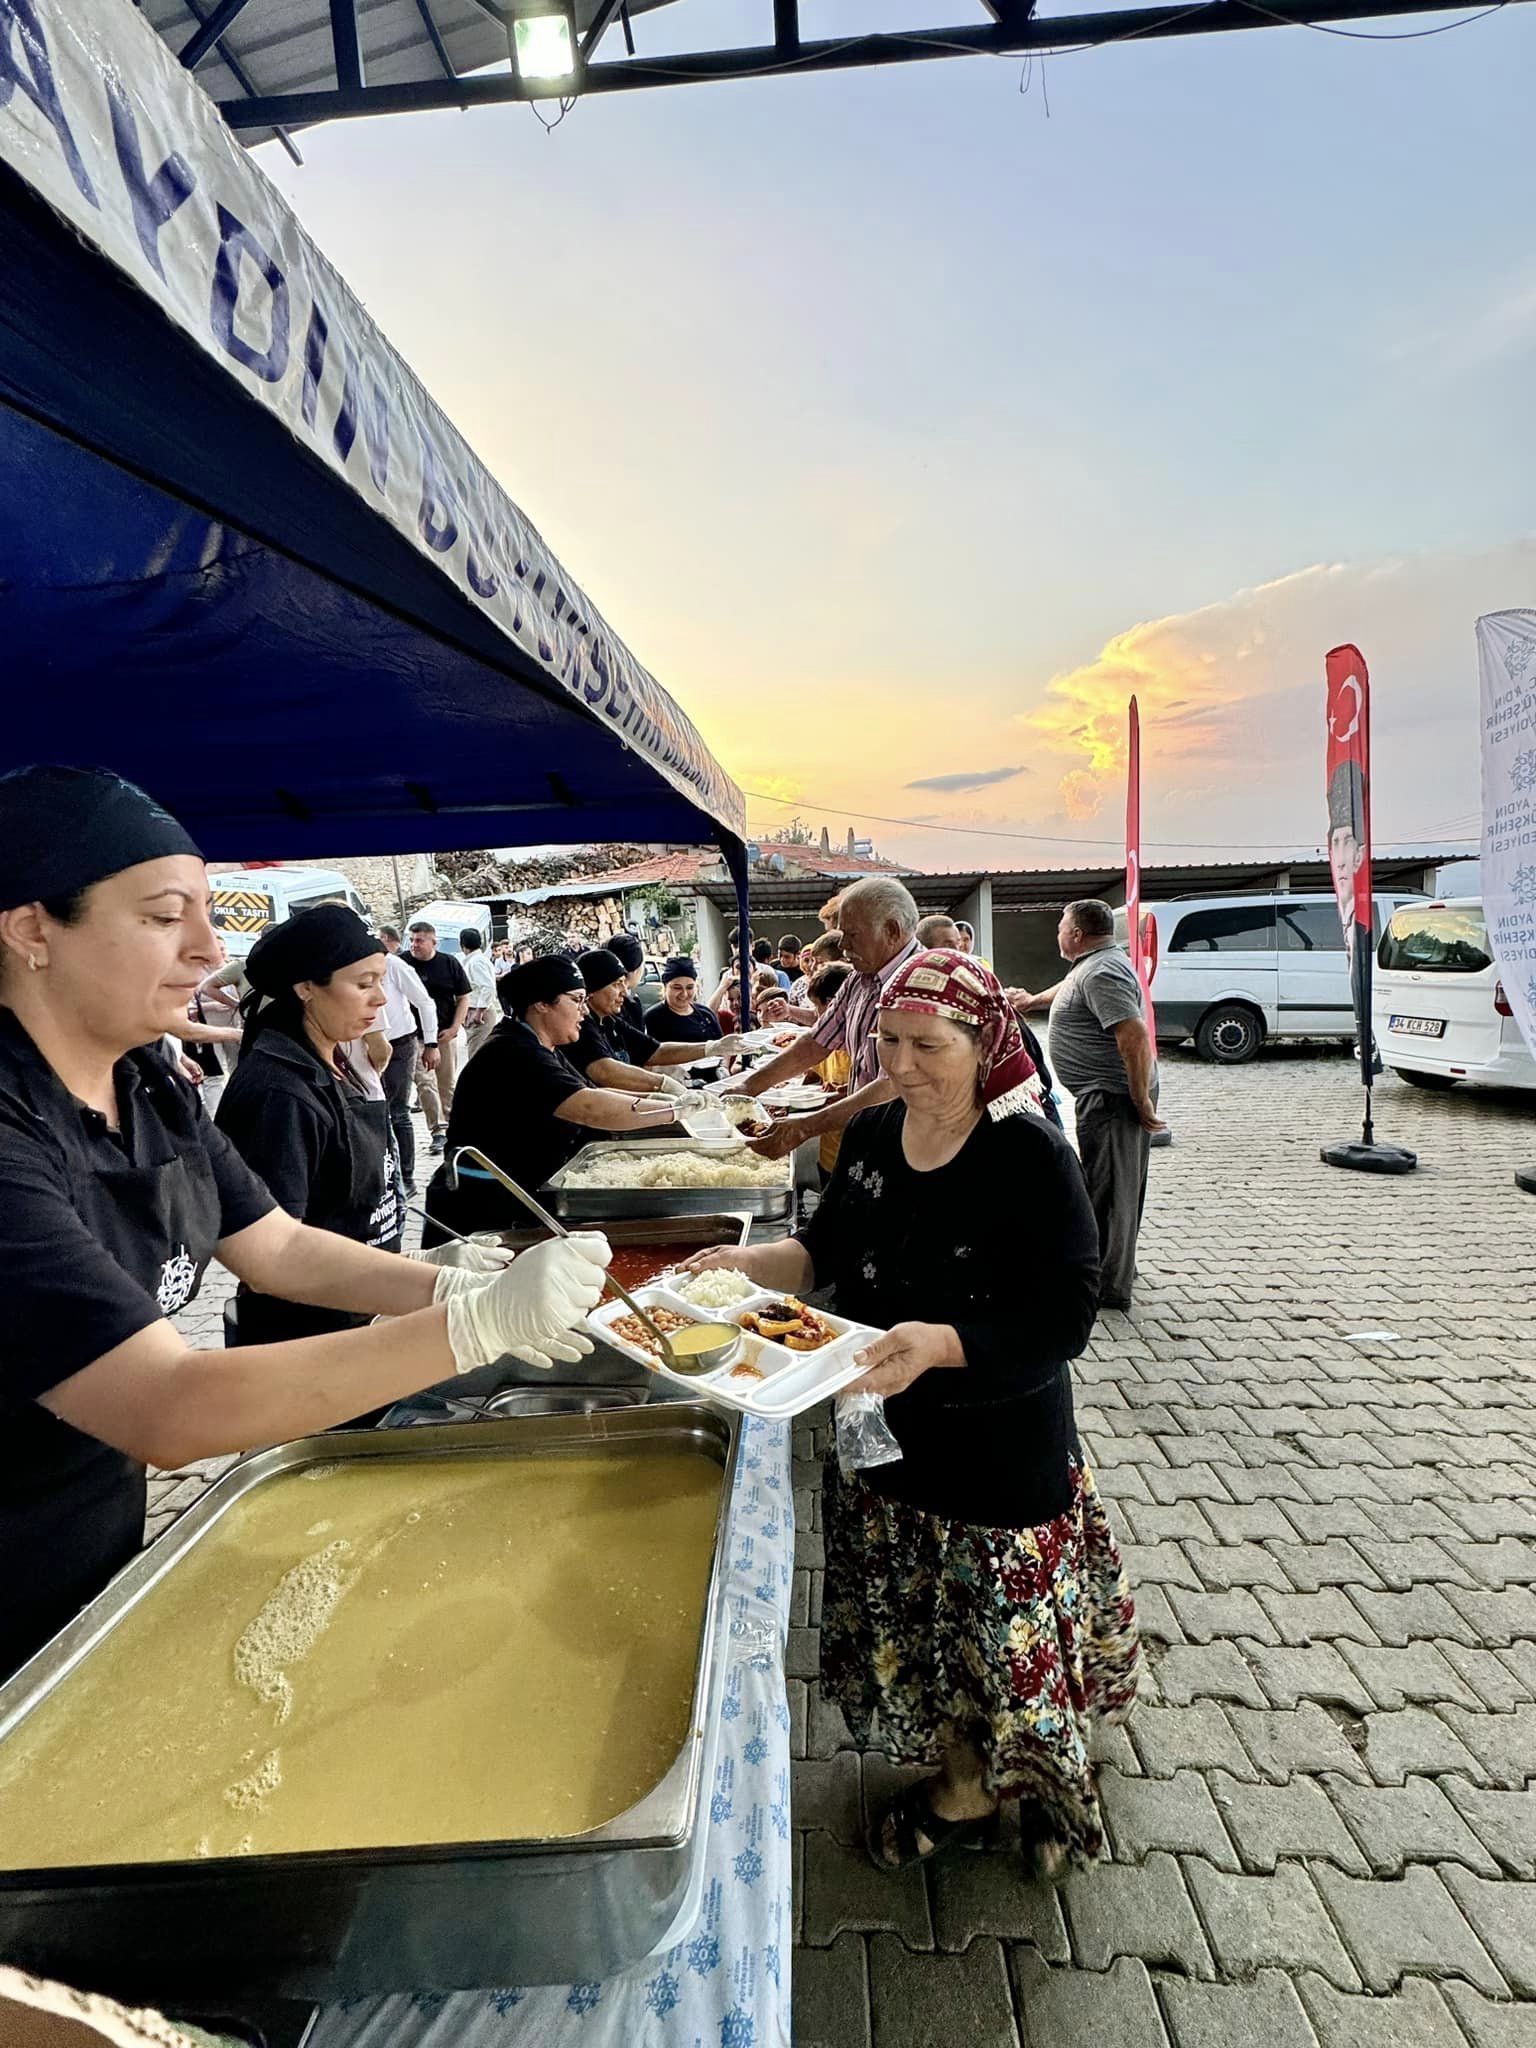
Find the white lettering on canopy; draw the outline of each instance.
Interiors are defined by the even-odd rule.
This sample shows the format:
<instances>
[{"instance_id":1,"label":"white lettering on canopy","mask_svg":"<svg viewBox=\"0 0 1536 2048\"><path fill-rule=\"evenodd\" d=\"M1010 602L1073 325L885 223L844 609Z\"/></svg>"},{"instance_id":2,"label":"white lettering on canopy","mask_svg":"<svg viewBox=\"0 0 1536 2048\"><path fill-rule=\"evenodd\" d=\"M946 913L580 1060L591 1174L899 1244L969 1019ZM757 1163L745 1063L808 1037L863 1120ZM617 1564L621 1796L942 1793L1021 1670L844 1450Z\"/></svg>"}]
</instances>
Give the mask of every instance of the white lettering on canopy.
<instances>
[{"instance_id":1,"label":"white lettering on canopy","mask_svg":"<svg viewBox=\"0 0 1536 2048\"><path fill-rule=\"evenodd\" d=\"M739 837L745 833L745 802L681 709L614 635L524 516L392 348L188 73L132 5L70 6L69 0L0 0L0 157L311 449L427 556L557 684L611 726L691 802Z\"/></svg>"}]
</instances>

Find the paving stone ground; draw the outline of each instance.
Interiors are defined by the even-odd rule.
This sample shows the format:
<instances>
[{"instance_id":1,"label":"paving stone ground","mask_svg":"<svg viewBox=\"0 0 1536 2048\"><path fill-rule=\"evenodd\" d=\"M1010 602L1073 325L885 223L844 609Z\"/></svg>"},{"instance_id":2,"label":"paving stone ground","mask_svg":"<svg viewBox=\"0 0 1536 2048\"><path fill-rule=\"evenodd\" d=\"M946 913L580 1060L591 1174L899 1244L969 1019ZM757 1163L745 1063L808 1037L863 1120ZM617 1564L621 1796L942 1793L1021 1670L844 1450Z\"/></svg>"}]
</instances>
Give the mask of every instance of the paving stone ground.
<instances>
[{"instance_id":1,"label":"paving stone ground","mask_svg":"<svg viewBox=\"0 0 1536 2048\"><path fill-rule=\"evenodd\" d=\"M1420 1172L1401 1180L1337 1173L1318 1162L1320 1143L1358 1135L1359 1091L1346 1058L1284 1050L1232 1071L1175 1052L1164 1063L1164 1102L1177 1142L1154 1156L1136 1311L1105 1316L1076 1372L1079 1427L1127 1552L1149 1653L1147 1683L1129 1726L1104 1738L1102 1783L1113 1857L1054 1893L1027 1885L1012 1848L888 1879L870 1869L857 1846L863 1823L900 1779L879 1755L858 1756L816 1683L821 1595L820 1417L796 1427L797 1562L790 1655L796 1846L795 2048L1536 2048L1536 1200L1513 1187L1513 1169L1536 1161L1536 1099L1419 1093L1389 1075L1377 1091L1379 1136L1418 1150ZM217 1465L151 1480L151 1529L159 1528L213 1477ZM212 1286L181 1320L193 1342L216 1345L224 1288Z\"/></svg>"},{"instance_id":2,"label":"paving stone ground","mask_svg":"<svg viewBox=\"0 0 1536 2048\"><path fill-rule=\"evenodd\" d=\"M1077 1370L1078 1421L1134 1579L1150 1668L1134 1717L1103 1743L1102 1787L1113 1858L1052 1893L1025 1884L1016 1852L1006 1847L889 1881L866 1871L853 1844L857 1817L887 1797L895 1775L880 1757L855 1757L839 1717L817 1698L822 1427L811 1417L796 1430L801 1567L796 1580L794 1825L802 1835L794 1965L797 2048L1536 2048L1536 1200L1513 1187L1513 1169L1536 1159L1536 1099L1419 1093L1389 1075L1377 1091L1379 1136L1418 1150L1420 1172L1398 1181L1335 1172L1318 1161L1320 1143L1358 1135L1359 1088L1344 1056L1283 1051L1230 1071L1175 1053L1165 1061L1164 1103L1177 1140L1154 1158L1136 1311L1105 1316Z\"/></svg>"}]
</instances>

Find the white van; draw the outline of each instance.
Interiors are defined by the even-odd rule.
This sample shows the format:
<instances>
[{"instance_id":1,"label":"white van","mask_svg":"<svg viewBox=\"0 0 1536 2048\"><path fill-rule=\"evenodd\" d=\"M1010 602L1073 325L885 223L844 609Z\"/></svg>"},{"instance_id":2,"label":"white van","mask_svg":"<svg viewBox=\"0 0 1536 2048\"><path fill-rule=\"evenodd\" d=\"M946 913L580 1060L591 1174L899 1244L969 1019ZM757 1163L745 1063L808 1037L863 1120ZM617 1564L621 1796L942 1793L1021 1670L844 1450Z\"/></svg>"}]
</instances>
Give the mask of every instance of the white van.
<instances>
[{"instance_id":1,"label":"white van","mask_svg":"<svg viewBox=\"0 0 1536 2048\"><path fill-rule=\"evenodd\" d=\"M1373 998L1373 1026L1383 1062L1410 1084L1446 1090L1458 1082L1536 1090L1536 1064L1506 1000L1489 946L1481 899L1463 896L1401 907L1389 918L1379 944Z\"/></svg>"},{"instance_id":2,"label":"white van","mask_svg":"<svg viewBox=\"0 0 1536 2048\"><path fill-rule=\"evenodd\" d=\"M341 872L296 865L271 864L242 870L211 872L208 879L212 900L212 921L231 959L244 959L264 930L306 909L322 903L346 903L372 927L373 917L353 884Z\"/></svg>"},{"instance_id":3,"label":"white van","mask_svg":"<svg viewBox=\"0 0 1536 2048\"><path fill-rule=\"evenodd\" d=\"M1326 1038L1353 1040L1355 1027L1344 940L1335 899L1330 893L1238 895L1143 904L1153 915L1157 933L1157 961L1152 986L1159 1042L1176 1043L1192 1038L1201 1057L1232 1065L1252 1059L1269 1039ZM1406 898L1400 895L1377 895L1376 930Z\"/></svg>"},{"instance_id":4,"label":"white van","mask_svg":"<svg viewBox=\"0 0 1536 2048\"><path fill-rule=\"evenodd\" d=\"M409 913L406 924L407 944L410 924L424 921L434 926L439 951L456 956L461 953L460 934L463 929L474 928L480 932L484 949L488 952L492 942L492 912L486 903L464 900L434 900Z\"/></svg>"}]
</instances>

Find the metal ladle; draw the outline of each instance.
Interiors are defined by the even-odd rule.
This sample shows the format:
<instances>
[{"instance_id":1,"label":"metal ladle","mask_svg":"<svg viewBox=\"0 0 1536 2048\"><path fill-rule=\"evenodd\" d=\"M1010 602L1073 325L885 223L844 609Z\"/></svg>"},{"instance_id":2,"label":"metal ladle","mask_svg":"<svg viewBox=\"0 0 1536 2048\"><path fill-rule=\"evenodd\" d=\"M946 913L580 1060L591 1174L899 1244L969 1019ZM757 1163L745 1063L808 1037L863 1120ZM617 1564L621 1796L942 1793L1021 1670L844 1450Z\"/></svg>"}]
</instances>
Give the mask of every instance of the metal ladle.
<instances>
[{"instance_id":1,"label":"metal ladle","mask_svg":"<svg viewBox=\"0 0 1536 2048\"><path fill-rule=\"evenodd\" d=\"M725 1343L685 1357L676 1353L668 1335L659 1328L647 1311L611 1274L604 1273L604 1286L625 1303L656 1340L670 1370L684 1377L701 1376L727 1363L741 1342L741 1333L735 1330ZM468 1157L510 1192L557 1237L568 1238L573 1234L480 1149L466 1144L455 1149L447 1162L449 1187L458 1188L460 1162Z\"/></svg>"}]
</instances>

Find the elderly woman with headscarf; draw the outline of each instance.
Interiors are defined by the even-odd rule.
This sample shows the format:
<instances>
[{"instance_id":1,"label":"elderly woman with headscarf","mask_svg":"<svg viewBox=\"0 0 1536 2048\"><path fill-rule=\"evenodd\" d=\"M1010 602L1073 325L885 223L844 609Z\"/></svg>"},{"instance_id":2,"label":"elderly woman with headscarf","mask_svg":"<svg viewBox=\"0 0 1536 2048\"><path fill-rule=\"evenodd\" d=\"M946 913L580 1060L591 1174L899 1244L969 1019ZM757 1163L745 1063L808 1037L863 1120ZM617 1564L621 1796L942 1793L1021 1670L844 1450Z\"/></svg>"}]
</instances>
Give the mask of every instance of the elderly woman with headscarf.
<instances>
[{"instance_id":1,"label":"elderly woman with headscarf","mask_svg":"<svg viewBox=\"0 0 1536 2048\"><path fill-rule=\"evenodd\" d=\"M1087 1737L1094 1718L1121 1719L1133 1701L1139 1664L1133 1613L1120 1559L1075 1432L1069 1361L1085 1348L1096 1310L1099 1239L1079 1167L1068 1144L1040 1113L1037 1079L1000 985L989 971L957 951L915 954L882 993L877 1024L880 1058L898 1099L860 1114L848 1125L836 1173L814 1216L795 1238L753 1248L714 1248L691 1263L736 1266L764 1286L796 1293L831 1286L836 1311L887 1331L864 1351L862 1389L882 1394L902 1459L846 1477L829 1457L823 1501L827 1561L822 1624L822 1686L864 1742L877 1715L881 1744L897 1762L935 1767L937 1773L903 1790L872 1826L868 1851L880 1867L896 1870L952 1847L990 1841L1002 1801L1019 1801L1025 1850L1037 1875L1059 1877L1073 1854L1098 1855L1103 1831Z\"/></svg>"}]
</instances>

